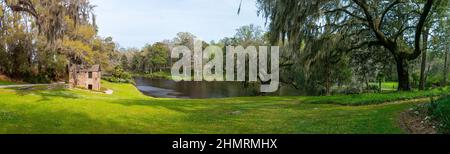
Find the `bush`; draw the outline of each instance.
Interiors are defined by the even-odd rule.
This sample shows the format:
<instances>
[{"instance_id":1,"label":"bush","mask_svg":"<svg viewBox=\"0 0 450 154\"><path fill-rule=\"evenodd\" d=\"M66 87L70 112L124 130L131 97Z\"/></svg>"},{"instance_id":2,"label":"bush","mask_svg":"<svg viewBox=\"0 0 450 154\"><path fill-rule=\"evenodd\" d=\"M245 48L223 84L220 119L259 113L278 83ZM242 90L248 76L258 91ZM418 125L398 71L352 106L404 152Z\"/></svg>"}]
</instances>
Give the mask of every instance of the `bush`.
<instances>
[{"instance_id":1,"label":"bush","mask_svg":"<svg viewBox=\"0 0 450 154\"><path fill-rule=\"evenodd\" d=\"M160 72L156 72L145 74L134 74L134 76L139 77L141 77L153 79L159 79L172 80L172 77L170 73L166 72L162 72L164 71Z\"/></svg>"},{"instance_id":2,"label":"bush","mask_svg":"<svg viewBox=\"0 0 450 154\"><path fill-rule=\"evenodd\" d=\"M131 74L123 70L121 66L117 66L112 73L112 76L104 76L103 79L110 82L117 83L134 83L134 80L133 82Z\"/></svg>"},{"instance_id":3,"label":"bush","mask_svg":"<svg viewBox=\"0 0 450 154\"><path fill-rule=\"evenodd\" d=\"M355 94L361 94L363 91L361 87L362 86L360 86L356 84L352 84L348 86L344 91L344 93L348 95Z\"/></svg>"},{"instance_id":4,"label":"bush","mask_svg":"<svg viewBox=\"0 0 450 154\"><path fill-rule=\"evenodd\" d=\"M131 79L124 79L118 78L111 76L103 76L102 79L108 81L108 82L117 83L133 83L134 85L134 81Z\"/></svg>"},{"instance_id":5,"label":"bush","mask_svg":"<svg viewBox=\"0 0 450 154\"><path fill-rule=\"evenodd\" d=\"M439 122L439 131L442 133L446 134L450 134L450 96L447 96L437 101L433 101L429 106L429 111L430 109L431 116Z\"/></svg>"},{"instance_id":6,"label":"bush","mask_svg":"<svg viewBox=\"0 0 450 154\"><path fill-rule=\"evenodd\" d=\"M24 79L25 82L35 84L47 83L51 83L52 81L52 80L48 75L42 74L38 74L40 75L33 76L29 76Z\"/></svg>"},{"instance_id":7,"label":"bush","mask_svg":"<svg viewBox=\"0 0 450 154\"><path fill-rule=\"evenodd\" d=\"M378 85L369 85L369 88L368 86L367 91L371 93L378 92L379 92L380 88Z\"/></svg>"},{"instance_id":8,"label":"bush","mask_svg":"<svg viewBox=\"0 0 450 154\"><path fill-rule=\"evenodd\" d=\"M132 78L131 74L127 73L129 72L124 71L122 67L121 66L117 66L112 73L112 75L114 78L123 79L125 80L130 79Z\"/></svg>"},{"instance_id":9,"label":"bush","mask_svg":"<svg viewBox=\"0 0 450 154\"><path fill-rule=\"evenodd\" d=\"M433 118L434 119L439 122L439 131L442 133L446 134L450 134L450 96L447 96L437 101L432 101L428 106L430 113Z\"/></svg>"}]
</instances>

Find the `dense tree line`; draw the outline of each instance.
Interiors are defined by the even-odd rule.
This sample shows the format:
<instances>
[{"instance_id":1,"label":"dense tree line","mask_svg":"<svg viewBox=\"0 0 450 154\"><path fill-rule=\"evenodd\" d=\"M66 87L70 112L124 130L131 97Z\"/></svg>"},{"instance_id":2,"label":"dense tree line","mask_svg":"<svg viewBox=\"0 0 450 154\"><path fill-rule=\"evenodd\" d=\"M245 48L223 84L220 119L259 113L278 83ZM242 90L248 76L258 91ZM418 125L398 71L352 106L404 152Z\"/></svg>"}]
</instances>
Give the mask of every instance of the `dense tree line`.
<instances>
[{"instance_id":1,"label":"dense tree line","mask_svg":"<svg viewBox=\"0 0 450 154\"><path fill-rule=\"evenodd\" d=\"M381 90L381 82L398 82L397 65L395 59L384 46L373 45L349 49L353 45L352 39L348 34L338 33L333 22L334 18L324 18L323 25L319 25L322 29L318 32L317 36L312 35L302 39L295 45L299 48L293 48L289 41L274 43L282 47L281 64L281 81L284 86L289 86L300 91L304 94L313 95L329 95L333 93L357 93L365 91L369 91L373 92ZM170 50L177 45L184 45L193 50L193 42L197 37L193 34L186 32L180 32L175 38L146 46L142 49L130 48L132 49L123 49L121 61L122 65L126 70L141 73L151 73L166 68L166 72L176 59L170 59ZM423 51L428 53L425 74L427 81L425 87L431 87L445 84L448 72L448 51L446 43L448 40L448 17L441 20L436 20L440 27L433 28L433 33L429 40L428 49ZM252 25L246 25L237 29L235 35L230 37L226 37L217 41L203 42L203 47L210 45L215 45L225 49L226 46L236 46L241 45L245 47L249 46L274 45L271 41L271 31L266 32L260 27ZM422 61L420 57L409 62L408 69L411 73L409 74L410 84L412 88L419 88L420 84L420 73ZM251 85L259 83L250 84L245 82L245 85ZM372 84L377 82L377 86Z\"/></svg>"},{"instance_id":2,"label":"dense tree line","mask_svg":"<svg viewBox=\"0 0 450 154\"><path fill-rule=\"evenodd\" d=\"M156 71L161 71L169 68L170 60L169 53L170 55L170 50L167 44L159 42L152 45L148 44L141 50L134 48L125 49L121 49L121 55L122 53L121 62L121 66L126 70L131 72L142 73L152 73Z\"/></svg>"},{"instance_id":3,"label":"dense tree line","mask_svg":"<svg viewBox=\"0 0 450 154\"><path fill-rule=\"evenodd\" d=\"M176 46L185 46L194 51L194 41L198 38L194 34L187 32L179 32L175 38L161 41L153 44L154 45L148 44L141 49L133 48L125 49L121 49L121 63L122 67L129 71L140 73L151 73L155 71L167 70L170 69L171 65L177 59L171 59L169 55L172 48ZM236 29L236 35L230 37L226 37L216 42L212 41L208 43L201 40L203 49L210 45L218 46L225 49L225 47L230 45L235 46L241 45L245 47L252 45L256 46L263 45L265 40L264 32L261 27L253 25L246 25Z\"/></svg>"}]
</instances>

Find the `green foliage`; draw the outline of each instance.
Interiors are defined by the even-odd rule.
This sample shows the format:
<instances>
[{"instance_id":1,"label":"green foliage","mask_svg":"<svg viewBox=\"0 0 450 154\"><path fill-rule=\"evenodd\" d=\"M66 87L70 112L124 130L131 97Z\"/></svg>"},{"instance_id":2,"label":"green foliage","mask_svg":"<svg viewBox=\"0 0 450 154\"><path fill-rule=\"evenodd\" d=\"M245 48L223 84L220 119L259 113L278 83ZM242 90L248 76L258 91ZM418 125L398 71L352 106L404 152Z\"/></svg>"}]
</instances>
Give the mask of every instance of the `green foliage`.
<instances>
[{"instance_id":1,"label":"green foliage","mask_svg":"<svg viewBox=\"0 0 450 154\"><path fill-rule=\"evenodd\" d=\"M131 70L137 72L142 71L143 56L141 56L141 54L137 52L135 53L134 54L132 58L131 65L130 63L131 67Z\"/></svg>"},{"instance_id":2,"label":"green foliage","mask_svg":"<svg viewBox=\"0 0 450 154\"><path fill-rule=\"evenodd\" d=\"M33 83L45 83L55 81L65 81L67 76L67 65L71 63L74 64L101 64L103 70L110 71L118 64L115 50L116 46L111 38L101 38L97 36L97 31L95 23L90 21L91 12L93 8L87 0L70 0L62 2L44 0L31 3L27 3L22 0L16 0L1 4L2 15L0 19L1 26L0 31L0 72L15 79ZM24 7L33 9L19 9ZM15 9L10 9L13 4Z\"/></svg>"},{"instance_id":3,"label":"green foliage","mask_svg":"<svg viewBox=\"0 0 450 154\"><path fill-rule=\"evenodd\" d=\"M250 46L255 46L264 45L265 43L264 32L260 26L256 26L252 24L248 25L246 25L239 27L241 28L236 29L236 34L232 37L226 37L220 40L218 44L213 44L215 45L223 47L230 46L241 46L245 47Z\"/></svg>"},{"instance_id":4,"label":"green foliage","mask_svg":"<svg viewBox=\"0 0 450 154\"><path fill-rule=\"evenodd\" d=\"M2 0L0 5L2 10L1 14L5 14L4 10L8 10L8 13L17 13L16 16L26 18L32 22L31 27L32 28L39 31L43 35L46 37L47 42L53 44L59 39L63 38L66 30L65 27L68 24L65 19L67 18L71 19L75 24L80 23L87 22L91 16L94 6L90 4L88 0L67 0L63 1L45 0L32 0L34 1L26 0L9 0L11 1Z\"/></svg>"},{"instance_id":5,"label":"green foliage","mask_svg":"<svg viewBox=\"0 0 450 154\"><path fill-rule=\"evenodd\" d=\"M311 95L332 95L332 87L336 85L340 87L351 82L353 75L350 65L350 56L341 50L341 46L345 46L342 36L338 34L334 34L330 29L326 29L327 32L320 36L311 36L309 40L305 40L299 47L300 48L294 50L284 49L282 63L290 64L283 67L282 70L283 74L282 79L284 83L289 84L296 83L295 87L307 88L305 90ZM302 76L304 77L297 77Z\"/></svg>"},{"instance_id":6,"label":"green foliage","mask_svg":"<svg viewBox=\"0 0 450 154\"><path fill-rule=\"evenodd\" d=\"M450 96L447 96L435 102L433 102L429 105L429 109L432 116L434 118L439 122L439 130L441 133L448 134L450 133Z\"/></svg>"},{"instance_id":7,"label":"green foliage","mask_svg":"<svg viewBox=\"0 0 450 154\"><path fill-rule=\"evenodd\" d=\"M166 72L162 71L160 72L156 72L145 74L146 73L141 73L133 74L133 76L139 77L143 77L153 79L161 79L172 80L172 76L171 76L170 72Z\"/></svg>"},{"instance_id":8,"label":"green foliage","mask_svg":"<svg viewBox=\"0 0 450 154\"><path fill-rule=\"evenodd\" d=\"M52 81L48 75L42 74L40 74L36 76L30 76L24 79L25 82L34 84L43 83L51 83Z\"/></svg>"},{"instance_id":9,"label":"green foliage","mask_svg":"<svg viewBox=\"0 0 450 154\"><path fill-rule=\"evenodd\" d=\"M311 99L307 99L304 101L310 103L329 104L333 104L353 106L381 104L385 102L394 101L400 101L411 100L421 98L437 97L448 94L450 93L450 86L445 88L439 88L431 90L425 91L400 92L382 93L370 93L351 95L336 95L332 96L314 97L310 97Z\"/></svg>"},{"instance_id":10,"label":"green foliage","mask_svg":"<svg viewBox=\"0 0 450 154\"><path fill-rule=\"evenodd\" d=\"M366 90L369 92L373 92L371 93L378 92L380 91L380 89L379 85L370 85L369 83L369 88L368 86Z\"/></svg>"},{"instance_id":11,"label":"green foliage","mask_svg":"<svg viewBox=\"0 0 450 154\"><path fill-rule=\"evenodd\" d=\"M121 66L116 66L116 67L112 74L113 77L124 79L130 79L131 77L131 75L129 73L125 72Z\"/></svg>"},{"instance_id":12,"label":"green foliage","mask_svg":"<svg viewBox=\"0 0 450 154\"><path fill-rule=\"evenodd\" d=\"M117 83L134 83L134 82L130 73L126 72L121 66L116 66L114 70L113 72L112 70L112 75L111 77L105 76L102 79L106 80L110 82Z\"/></svg>"},{"instance_id":13,"label":"green foliage","mask_svg":"<svg viewBox=\"0 0 450 154\"><path fill-rule=\"evenodd\" d=\"M169 66L169 62L170 58L169 59L170 50L168 46L168 44L160 42L159 42L152 45L149 44L144 47L142 52L133 52L132 60L131 61L130 66L130 70L139 73L152 73L156 70L160 70L164 69Z\"/></svg>"},{"instance_id":14,"label":"green foliage","mask_svg":"<svg viewBox=\"0 0 450 154\"><path fill-rule=\"evenodd\" d=\"M125 79L114 77L107 76L103 76L102 79L109 82L116 83L133 83L134 85L134 80L129 79Z\"/></svg>"},{"instance_id":15,"label":"green foliage","mask_svg":"<svg viewBox=\"0 0 450 154\"><path fill-rule=\"evenodd\" d=\"M431 0L425 1L394 1L372 0L368 1L360 0L322 0L314 1L304 0L294 1L272 0L258 0L259 13L269 21L269 25L270 39L273 44L280 43L286 46L287 50L292 52L291 55L299 55L304 53L299 52L299 47L306 45L306 50L310 45L312 51L320 51L322 46L316 46L314 40L322 37L326 38L329 33L341 36L337 45L331 46L324 45L332 51L337 50L342 53L354 53L358 54L362 51L371 51L375 46L379 49L385 49L381 55L385 55L389 59L383 59L384 62L396 63L399 85L399 90L409 91L411 88L409 79L408 64L419 57L422 51L421 42L422 31L430 24L435 24L429 27L435 28L436 23L429 23L430 20L438 18L431 15L443 9L437 9L437 6L445 4L443 12L448 12L448 3L441 0L436 2ZM366 84L370 81L369 77L374 76L368 73L378 73L370 69L367 65L355 65L355 66ZM372 61L372 56L368 56L365 60L360 61L367 63ZM293 61L298 60L296 56L292 57L286 56ZM421 12L418 14L411 14L411 12Z\"/></svg>"},{"instance_id":16,"label":"green foliage","mask_svg":"<svg viewBox=\"0 0 450 154\"><path fill-rule=\"evenodd\" d=\"M121 58L121 66L124 70L128 70L129 68L129 63L128 58L124 53Z\"/></svg>"},{"instance_id":17,"label":"green foliage","mask_svg":"<svg viewBox=\"0 0 450 154\"><path fill-rule=\"evenodd\" d=\"M152 66L159 67L166 65L168 63L169 53L170 52L168 46L162 43L155 43L155 44L151 46L147 46L144 50L144 52L148 52L147 53L148 64Z\"/></svg>"}]
</instances>

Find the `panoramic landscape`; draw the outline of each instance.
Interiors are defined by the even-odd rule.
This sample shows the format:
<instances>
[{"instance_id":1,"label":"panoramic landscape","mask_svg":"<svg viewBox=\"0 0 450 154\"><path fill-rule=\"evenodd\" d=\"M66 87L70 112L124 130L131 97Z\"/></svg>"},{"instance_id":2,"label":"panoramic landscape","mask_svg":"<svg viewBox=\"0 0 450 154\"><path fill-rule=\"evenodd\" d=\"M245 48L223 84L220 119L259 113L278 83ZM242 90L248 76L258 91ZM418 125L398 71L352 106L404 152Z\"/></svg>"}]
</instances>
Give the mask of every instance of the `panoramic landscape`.
<instances>
[{"instance_id":1,"label":"panoramic landscape","mask_svg":"<svg viewBox=\"0 0 450 154\"><path fill-rule=\"evenodd\" d=\"M450 2L446 0L297 0L227 0L151 1L131 0L128 7L121 7L124 2L117 0L0 0L0 134L446 134L450 133L450 89L449 85L450 21Z\"/></svg>"}]
</instances>

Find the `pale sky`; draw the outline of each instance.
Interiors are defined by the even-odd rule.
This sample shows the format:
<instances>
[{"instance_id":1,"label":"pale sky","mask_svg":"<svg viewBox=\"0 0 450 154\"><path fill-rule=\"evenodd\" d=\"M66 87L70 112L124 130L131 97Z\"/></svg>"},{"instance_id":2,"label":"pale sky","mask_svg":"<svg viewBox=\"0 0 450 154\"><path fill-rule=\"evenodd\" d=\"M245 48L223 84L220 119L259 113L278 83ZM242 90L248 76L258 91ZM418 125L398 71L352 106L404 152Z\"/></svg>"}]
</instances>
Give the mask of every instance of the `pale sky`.
<instances>
[{"instance_id":1,"label":"pale sky","mask_svg":"<svg viewBox=\"0 0 450 154\"><path fill-rule=\"evenodd\" d=\"M229 37L234 35L237 28L244 25L253 24L265 27L265 19L257 16L256 0L243 0L241 12L238 16L237 11L239 7L240 0L125 0L91 0L92 3L98 7L94 10L97 16L97 23L99 27L99 34L104 37L110 36L123 47L135 47L142 48L145 44L174 38L178 32L190 32L207 42L214 40L218 40L224 37Z\"/></svg>"}]
</instances>

